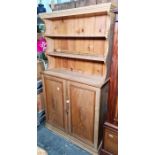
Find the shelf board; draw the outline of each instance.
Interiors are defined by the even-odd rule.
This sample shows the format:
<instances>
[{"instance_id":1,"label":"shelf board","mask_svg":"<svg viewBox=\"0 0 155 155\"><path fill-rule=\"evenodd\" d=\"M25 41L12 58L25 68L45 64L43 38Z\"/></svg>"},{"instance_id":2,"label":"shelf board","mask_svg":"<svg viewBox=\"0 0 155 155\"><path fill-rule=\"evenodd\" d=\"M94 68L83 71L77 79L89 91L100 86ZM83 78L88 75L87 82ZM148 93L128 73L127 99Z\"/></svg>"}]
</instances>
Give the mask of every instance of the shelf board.
<instances>
[{"instance_id":1,"label":"shelf board","mask_svg":"<svg viewBox=\"0 0 155 155\"><path fill-rule=\"evenodd\" d=\"M116 6L111 3L102 3L104 4L100 4L89 6L87 6L76 8L64 10L61 10L55 11L51 13L43 13L39 14L39 17L43 19L54 19L63 18L79 16L89 16L100 15L104 15L104 14L106 15L113 10Z\"/></svg>"},{"instance_id":2,"label":"shelf board","mask_svg":"<svg viewBox=\"0 0 155 155\"><path fill-rule=\"evenodd\" d=\"M57 57L61 57L75 59L89 60L96 61L105 62L105 57L93 56L94 55L90 56L92 55L87 55L73 54L69 53L57 52L51 52L46 54L49 55Z\"/></svg>"},{"instance_id":3,"label":"shelf board","mask_svg":"<svg viewBox=\"0 0 155 155\"><path fill-rule=\"evenodd\" d=\"M98 57L100 56L86 55L74 54L70 53L58 52L48 52L47 55L55 56L58 57L62 57L76 59L90 60L93 61L105 62L105 57L100 57L102 56Z\"/></svg>"},{"instance_id":4,"label":"shelf board","mask_svg":"<svg viewBox=\"0 0 155 155\"><path fill-rule=\"evenodd\" d=\"M94 36L96 35L92 36L84 36L80 35L82 36L78 35L77 36L73 35L67 35L69 36L65 35L56 35L44 34L45 37L54 38L65 38L63 39L68 38L69 38L73 39L71 38L75 39L73 38L77 39L75 38L80 39L86 38L87 40L87 38L90 39L102 39L106 40L107 39L107 35L103 36Z\"/></svg>"},{"instance_id":5,"label":"shelf board","mask_svg":"<svg viewBox=\"0 0 155 155\"><path fill-rule=\"evenodd\" d=\"M89 75L85 75L81 73L67 70L63 69L59 69L53 68L54 69L49 69L42 72L42 74L46 75L50 75L61 78L66 79L73 81L74 81L86 84L100 88L109 81L109 79L105 80L105 78L100 76Z\"/></svg>"}]
</instances>

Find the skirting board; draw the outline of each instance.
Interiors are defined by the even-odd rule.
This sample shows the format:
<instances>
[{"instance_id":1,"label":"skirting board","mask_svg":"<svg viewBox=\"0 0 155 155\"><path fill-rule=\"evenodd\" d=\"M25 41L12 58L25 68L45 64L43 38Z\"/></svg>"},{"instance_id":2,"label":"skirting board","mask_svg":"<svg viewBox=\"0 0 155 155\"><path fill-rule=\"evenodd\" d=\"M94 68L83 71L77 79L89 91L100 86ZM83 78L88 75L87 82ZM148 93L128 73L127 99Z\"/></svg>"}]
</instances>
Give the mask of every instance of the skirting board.
<instances>
[{"instance_id":1,"label":"skirting board","mask_svg":"<svg viewBox=\"0 0 155 155\"><path fill-rule=\"evenodd\" d=\"M100 153L101 148L102 144L102 140L101 142L97 151L95 148L93 148L90 146L86 144L71 136L67 134L61 130L58 129L47 123L45 123L45 126L50 130L66 139L70 141L74 144L85 150L91 154L94 155L99 155Z\"/></svg>"}]
</instances>

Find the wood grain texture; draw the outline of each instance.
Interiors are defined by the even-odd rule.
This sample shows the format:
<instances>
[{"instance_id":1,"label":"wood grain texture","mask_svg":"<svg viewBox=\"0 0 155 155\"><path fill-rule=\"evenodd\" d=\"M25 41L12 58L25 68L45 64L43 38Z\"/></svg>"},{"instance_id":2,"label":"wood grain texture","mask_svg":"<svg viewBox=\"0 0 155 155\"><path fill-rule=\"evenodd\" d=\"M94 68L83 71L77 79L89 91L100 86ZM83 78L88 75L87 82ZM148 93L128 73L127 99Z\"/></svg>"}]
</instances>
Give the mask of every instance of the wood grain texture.
<instances>
[{"instance_id":1,"label":"wood grain texture","mask_svg":"<svg viewBox=\"0 0 155 155\"><path fill-rule=\"evenodd\" d=\"M113 44L114 44L113 48L113 52L111 68L110 79L110 87L109 91L108 106L108 122L113 123L117 125L118 124L117 119L118 121L118 111L117 113L118 107L117 109L118 105L118 24L116 21L115 26L115 30Z\"/></svg>"},{"instance_id":2,"label":"wood grain texture","mask_svg":"<svg viewBox=\"0 0 155 155\"><path fill-rule=\"evenodd\" d=\"M77 39L73 38L72 39L64 38L54 38L46 37L47 45L46 53L55 52L70 53L84 55L96 56L101 57L105 57L107 55L108 49L108 42L106 40L98 39L80 39L81 38Z\"/></svg>"},{"instance_id":3,"label":"wood grain texture","mask_svg":"<svg viewBox=\"0 0 155 155\"><path fill-rule=\"evenodd\" d=\"M81 17L77 17L69 18L66 19L62 18L54 20L43 20L45 21L46 29L45 35L48 36L69 36L101 36L107 38L107 33L109 29L109 25L107 25L108 19L106 15L97 15L99 16L95 16L85 17L86 16ZM88 26L89 24L89 28ZM92 24L93 23L95 24Z\"/></svg>"},{"instance_id":4,"label":"wood grain texture","mask_svg":"<svg viewBox=\"0 0 155 155\"><path fill-rule=\"evenodd\" d=\"M78 78L76 72L76 79L72 78L74 74L71 71L71 75L68 79L64 80L62 76L58 75L51 74L51 70L49 71L44 71L43 77L44 81L44 90L46 98L46 108L47 120L46 122L52 126L52 127L57 128L62 131L64 131L70 135L74 140L77 139L80 143L83 142L88 146L92 146L92 150L96 150L96 155L100 147L102 142L97 140L99 140L100 127L99 129L100 119L101 119L100 115L104 117L104 113L105 111L100 110L100 104L104 105L105 104L104 100L100 100L103 96L100 89L95 87L89 86L86 84L82 84L77 82L73 82L80 78L81 78L81 74ZM64 112L64 119L62 119L62 109ZM88 79L93 77L91 76L86 78L87 82L89 80ZM94 80L92 79L92 82L98 82L98 80ZM56 120L55 116L59 116L58 120ZM62 100L64 100L65 101L62 107ZM56 90L59 91L63 90L57 94ZM52 106L47 103L52 103L53 102ZM61 110L61 114L59 114L59 109ZM83 79L81 82L86 83ZM61 95L64 94L63 98L59 95ZM63 123L63 127L66 129L61 128ZM56 78L57 76L62 78ZM57 103L57 105L57 109L55 103ZM61 70L57 70L58 72ZM66 73L64 74L62 75L66 75ZM68 90L66 93L66 89ZM69 105L66 104L69 103ZM52 92L55 91L54 93Z\"/></svg>"},{"instance_id":5,"label":"wood grain texture","mask_svg":"<svg viewBox=\"0 0 155 155\"><path fill-rule=\"evenodd\" d=\"M99 154L102 143L102 124L105 119L105 114L107 110L107 82L109 79L109 71L111 60L112 46L111 42L113 33L112 29L114 16L111 12L112 7L111 3L107 4L101 4L93 6L64 10L66 11L56 11L49 14L42 14L41 17L45 20L47 27L45 35L49 46L47 48L46 53L49 63L48 69L42 73L43 78L44 92L46 102L45 109L47 117L46 125L51 129L72 140L81 147L93 153L91 154Z\"/></svg>"},{"instance_id":6,"label":"wood grain texture","mask_svg":"<svg viewBox=\"0 0 155 155\"><path fill-rule=\"evenodd\" d=\"M98 146L102 140L103 134L103 125L105 121L107 118L106 119L107 111L108 97L109 85L109 81L108 79L107 83L104 84L101 89L101 98L100 103L101 101L100 106L100 113L99 117L100 115L99 122L99 131L98 142Z\"/></svg>"},{"instance_id":7,"label":"wood grain texture","mask_svg":"<svg viewBox=\"0 0 155 155\"><path fill-rule=\"evenodd\" d=\"M95 91L88 88L82 87L82 85L78 86L79 84L78 85L74 83L69 83L68 88L69 92L70 108L71 127L71 134L74 136L78 138L80 137L83 141L87 141L87 143L93 144L94 142L94 124L95 106Z\"/></svg>"},{"instance_id":8,"label":"wood grain texture","mask_svg":"<svg viewBox=\"0 0 155 155\"><path fill-rule=\"evenodd\" d=\"M47 43L46 54L47 54L52 51L54 51L58 48L57 47L55 44L55 40L51 39L47 37L45 37ZM58 41L57 40L57 42L58 42Z\"/></svg>"},{"instance_id":9,"label":"wood grain texture","mask_svg":"<svg viewBox=\"0 0 155 155\"><path fill-rule=\"evenodd\" d=\"M104 140L103 145L103 149L108 152L114 155L118 155L118 130L117 128L112 126L108 123L106 124L105 122L104 129L104 134L103 138L104 138L103 142Z\"/></svg>"},{"instance_id":10,"label":"wood grain texture","mask_svg":"<svg viewBox=\"0 0 155 155\"><path fill-rule=\"evenodd\" d=\"M114 118L114 122L117 126L118 124L118 95L116 98L115 113Z\"/></svg>"},{"instance_id":11,"label":"wood grain texture","mask_svg":"<svg viewBox=\"0 0 155 155\"><path fill-rule=\"evenodd\" d=\"M45 19L54 19L63 18L61 17L65 18L70 17L83 16L87 16L85 15L90 16L99 15L103 14L101 15L108 14L114 7L115 9L115 5L114 5L111 3L106 3L104 4L100 4L96 5L88 6L77 8L65 10L59 11L55 11L51 14L52 13L43 13L39 14L40 18Z\"/></svg>"},{"instance_id":12,"label":"wood grain texture","mask_svg":"<svg viewBox=\"0 0 155 155\"><path fill-rule=\"evenodd\" d=\"M59 57L54 57L55 64L52 64L53 68L62 69L66 69L72 71L85 74L85 75L89 75L100 76L104 78L104 77L106 70L105 64L104 64L101 62L81 60L78 59L74 60L76 59L71 59ZM51 61L51 57L47 60ZM52 68L50 65L49 63L49 68Z\"/></svg>"},{"instance_id":13,"label":"wood grain texture","mask_svg":"<svg viewBox=\"0 0 155 155\"><path fill-rule=\"evenodd\" d=\"M95 19L94 34L97 36L106 36L106 29L107 29L106 25L107 21L105 20L107 20L107 16L96 16Z\"/></svg>"},{"instance_id":14,"label":"wood grain texture","mask_svg":"<svg viewBox=\"0 0 155 155\"><path fill-rule=\"evenodd\" d=\"M45 82L44 80L45 85L46 97L46 101L47 115L46 120L47 118L47 122L63 130L65 129L65 125L64 110L64 106L63 87L64 87L63 83L64 82L59 79L51 78L46 78L45 76Z\"/></svg>"},{"instance_id":15,"label":"wood grain texture","mask_svg":"<svg viewBox=\"0 0 155 155\"><path fill-rule=\"evenodd\" d=\"M107 16L95 16L94 18L90 17L88 19L86 18L77 17L73 20L76 24L76 30L75 32L82 36L87 35L86 32L89 33L92 31L98 36L105 34L109 36L108 40L84 39L66 38L68 39L56 38L48 38L48 40L53 40L55 41L47 41L50 43L48 44L53 44L55 45L50 45L47 49L47 55L51 53L52 56L57 56L57 58L53 58L55 63L54 68L62 68L71 70L90 75L96 75L106 77L107 80L109 77L110 71L109 73L110 68L112 52L112 46L111 42L113 38L113 31L114 13L113 15L112 13ZM95 26L93 27L89 27L91 28L86 31L85 30L85 25L89 20L94 22L94 24L90 24ZM95 60L97 61L101 61L102 60L96 57L105 58L105 63L92 62ZM68 26L62 26L63 31L63 33L65 33ZM92 57L88 57L89 56L94 56L94 59L91 60L90 61L88 59ZM52 50L54 50L54 52L59 52L59 54L54 54ZM62 53L67 53L71 55L66 55ZM49 52L49 47L50 49L51 47L51 52ZM70 69L69 65L73 66ZM88 62L84 61L83 60L87 60L88 60ZM62 22L66 23L65 20ZM53 22L57 21L59 20L53 20L55 21ZM85 55L89 55L86 58L86 56ZM48 67L52 68L51 66ZM80 60L78 59L84 59ZM75 22L78 21L77 23ZM50 58L49 61L50 63Z\"/></svg>"},{"instance_id":16,"label":"wood grain texture","mask_svg":"<svg viewBox=\"0 0 155 155\"><path fill-rule=\"evenodd\" d=\"M115 24L113 44L113 49L112 62L110 76L110 86L108 100L108 106L107 121L108 122L104 123L104 133L102 151L102 155L107 153L108 155L111 154L117 155L118 153L118 24L116 20Z\"/></svg>"},{"instance_id":17,"label":"wood grain texture","mask_svg":"<svg viewBox=\"0 0 155 155\"><path fill-rule=\"evenodd\" d=\"M44 22L46 27L45 28L45 34L49 34L52 33L53 35L54 31L52 21L47 19L43 19ZM51 32L51 30L52 30L52 31Z\"/></svg>"},{"instance_id":18,"label":"wood grain texture","mask_svg":"<svg viewBox=\"0 0 155 155\"><path fill-rule=\"evenodd\" d=\"M108 39L108 45L109 43L108 47L108 51L106 57L107 61L106 59L106 76L105 80L106 79L110 77L110 71L112 58L113 46L113 41L114 27L115 19L115 15L114 13L110 13L109 16L106 17L109 19L107 23L105 24L110 26L108 26L109 31L107 33L108 37L107 41Z\"/></svg>"},{"instance_id":19,"label":"wood grain texture","mask_svg":"<svg viewBox=\"0 0 155 155\"><path fill-rule=\"evenodd\" d=\"M93 39L98 40L96 39L102 40L104 40L108 37L106 36L92 36L91 34L87 36L85 35L86 36L78 35L63 35L55 34L57 35L51 34L44 34L45 37L55 38L59 38L64 39L62 38L67 39L67 38L70 39Z\"/></svg>"},{"instance_id":20,"label":"wood grain texture","mask_svg":"<svg viewBox=\"0 0 155 155\"><path fill-rule=\"evenodd\" d=\"M86 84L92 86L99 88L100 88L108 81L104 81L104 78L98 76L94 76L86 75L79 73L71 71L60 69L50 69L45 71L44 70L43 74L50 77L50 76L55 77L62 78L60 79L65 79L73 81L77 81L77 82Z\"/></svg>"},{"instance_id":21,"label":"wood grain texture","mask_svg":"<svg viewBox=\"0 0 155 155\"><path fill-rule=\"evenodd\" d=\"M82 60L93 61L101 62L105 62L105 58L103 57L94 56L90 55L92 56L88 55L73 54L69 53L64 52L66 53L62 52L49 52L48 55L51 56L58 57L74 59Z\"/></svg>"}]
</instances>

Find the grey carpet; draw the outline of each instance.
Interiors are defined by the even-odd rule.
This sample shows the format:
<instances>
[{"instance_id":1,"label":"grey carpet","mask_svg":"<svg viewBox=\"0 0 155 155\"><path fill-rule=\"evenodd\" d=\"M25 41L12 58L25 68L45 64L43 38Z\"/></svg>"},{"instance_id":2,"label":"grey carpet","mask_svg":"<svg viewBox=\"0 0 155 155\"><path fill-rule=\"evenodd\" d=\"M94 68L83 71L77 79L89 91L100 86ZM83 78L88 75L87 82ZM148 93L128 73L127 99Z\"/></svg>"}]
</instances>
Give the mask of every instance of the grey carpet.
<instances>
[{"instance_id":1,"label":"grey carpet","mask_svg":"<svg viewBox=\"0 0 155 155\"><path fill-rule=\"evenodd\" d=\"M38 127L37 136L37 145L42 148L46 150L48 153L48 155L89 155L91 154L87 152L75 145L70 142L62 137L61 137L57 135L51 131L44 127L44 124L42 124Z\"/></svg>"}]
</instances>

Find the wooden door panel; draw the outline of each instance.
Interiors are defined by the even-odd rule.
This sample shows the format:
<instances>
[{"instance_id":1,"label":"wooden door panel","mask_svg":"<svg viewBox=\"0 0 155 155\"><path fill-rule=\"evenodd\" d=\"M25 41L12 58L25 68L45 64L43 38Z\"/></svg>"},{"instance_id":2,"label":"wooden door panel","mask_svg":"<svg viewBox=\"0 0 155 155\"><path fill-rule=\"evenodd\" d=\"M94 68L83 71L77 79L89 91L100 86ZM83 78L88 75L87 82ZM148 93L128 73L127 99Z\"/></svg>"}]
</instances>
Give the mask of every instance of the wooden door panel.
<instances>
[{"instance_id":1,"label":"wooden door panel","mask_svg":"<svg viewBox=\"0 0 155 155\"><path fill-rule=\"evenodd\" d=\"M89 144L93 144L94 142L94 127L95 109L95 101L96 97L95 90L88 89L86 85L78 84L79 83L68 82L68 89L70 104L70 131L73 136Z\"/></svg>"},{"instance_id":2,"label":"wooden door panel","mask_svg":"<svg viewBox=\"0 0 155 155\"><path fill-rule=\"evenodd\" d=\"M45 78L45 83L46 99L46 108L47 118L46 118L48 123L54 126L64 130L65 129L65 125L64 108L64 86L63 81L50 78Z\"/></svg>"}]
</instances>

